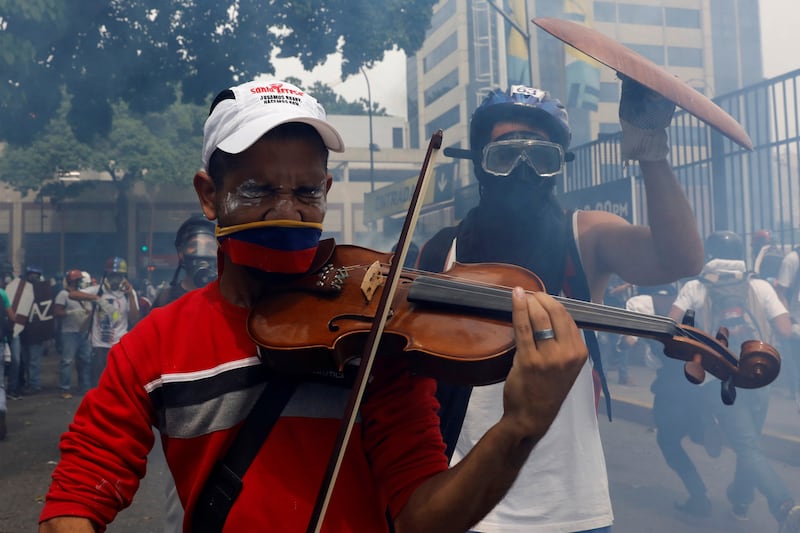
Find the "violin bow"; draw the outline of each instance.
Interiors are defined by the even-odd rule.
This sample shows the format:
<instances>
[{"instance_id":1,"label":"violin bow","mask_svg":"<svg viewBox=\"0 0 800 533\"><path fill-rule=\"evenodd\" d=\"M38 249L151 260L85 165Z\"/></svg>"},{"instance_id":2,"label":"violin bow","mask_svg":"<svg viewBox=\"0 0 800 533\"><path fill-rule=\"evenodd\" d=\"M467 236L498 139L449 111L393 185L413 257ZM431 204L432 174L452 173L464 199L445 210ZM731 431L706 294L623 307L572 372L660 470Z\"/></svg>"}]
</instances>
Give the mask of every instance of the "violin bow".
<instances>
[{"instance_id":1,"label":"violin bow","mask_svg":"<svg viewBox=\"0 0 800 533\"><path fill-rule=\"evenodd\" d=\"M358 373L351 391L337 438L310 520L306 533L320 533L324 518L352 431L357 415L376 356L379 343L387 322L393 299L411 241L410 237L415 229L425 192L429 184L435 158L442 145L443 133L440 128L431 137L400 235L393 260L390 266L376 311L376 317L372 324L360 361Z\"/></svg>"}]
</instances>

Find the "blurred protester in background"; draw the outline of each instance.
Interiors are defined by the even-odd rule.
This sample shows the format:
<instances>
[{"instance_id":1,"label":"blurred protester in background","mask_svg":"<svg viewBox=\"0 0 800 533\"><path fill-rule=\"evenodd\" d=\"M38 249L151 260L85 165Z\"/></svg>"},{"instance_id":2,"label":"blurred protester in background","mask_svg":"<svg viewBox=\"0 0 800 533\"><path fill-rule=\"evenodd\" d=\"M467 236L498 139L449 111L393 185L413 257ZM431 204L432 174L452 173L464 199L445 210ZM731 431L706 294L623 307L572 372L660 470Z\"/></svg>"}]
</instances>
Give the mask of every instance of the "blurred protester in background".
<instances>
[{"instance_id":1,"label":"blurred protester in background","mask_svg":"<svg viewBox=\"0 0 800 533\"><path fill-rule=\"evenodd\" d=\"M42 268L38 266L27 266L26 271L26 281L32 288L32 300L25 327L19 335L21 350L21 357L22 375L25 379L26 387L23 392L31 395L42 391L41 378L41 360L44 355L46 343L55 337L55 322L53 312L53 302L52 287L49 280L44 280Z\"/></svg>"},{"instance_id":2,"label":"blurred protester in background","mask_svg":"<svg viewBox=\"0 0 800 533\"><path fill-rule=\"evenodd\" d=\"M22 374L20 334L25 328L33 302L33 286L27 281L26 276L22 275L9 280L5 288L11 302L11 308L14 315L14 325L9 339L10 357L10 362L7 379L8 383L7 397L13 400L18 400L22 398L23 379Z\"/></svg>"},{"instance_id":3,"label":"blurred protester in background","mask_svg":"<svg viewBox=\"0 0 800 533\"><path fill-rule=\"evenodd\" d=\"M749 276L746 268L744 243L739 235L730 231L717 231L707 237L705 246L707 261L697 279L687 282L681 289L670 311L670 317L679 322L688 310L696 311L696 326L713 337L721 327L727 327L729 348L737 357L742 342L753 339L771 343L774 333L784 340L792 336L792 327L789 314L768 281ZM718 397L709 404L736 456L736 467L733 479L726 492L734 518L746 521L749 506L753 502L756 488L766 497L770 511L778 522L782 533L800 531L800 510L782 479L774 470L761 449L761 436L768 409L770 387L752 389L738 389L735 403L729 406L723 404ZM713 382L713 378L707 378L706 383ZM696 410L699 404L689 407Z\"/></svg>"},{"instance_id":4,"label":"blurred protester in background","mask_svg":"<svg viewBox=\"0 0 800 533\"><path fill-rule=\"evenodd\" d=\"M0 361L0 440L6 439L7 429L6 421L7 409L6 378L6 364L5 357L7 351L9 355L9 364L10 362L10 352L8 342L13 332L13 328L14 314L7 294L3 288L0 288L0 353L3 353L2 363Z\"/></svg>"},{"instance_id":5,"label":"blurred protester in background","mask_svg":"<svg viewBox=\"0 0 800 533\"><path fill-rule=\"evenodd\" d=\"M616 369L618 374L618 384L632 386L634 383L628 372L629 356L629 350L618 350L620 336L614 333L606 332L598 332L597 337L604 359L607 363L606 370ZM610 279L609 283L604 293L603 304L609 306L619 308L625 308L626 302L631 295L631 284L623 281L618 275L614 274Z\"/></svg>"},{"instance_id":6,"label":"blurred protester in background","mask_svg":"<svg viewBox=\"0 0 800 533\"><path fill-rule=\"evenodd\" d=\"M163 306L179 298L191 290L203 287L217 278L217 243L215 233L216 224L208 220L201 214L195 214L183 222L176 233L175 246L178 255L179 263L169 286L160 290L154 302L153 308ZM185 274L180 278L181 270Z\"/></svg>"},{"instance_id":7,"label":"blurred protester in background","mask_svg":"<svg viewBox=\"0 0 800 533\"><path fill-rule=\"evenodd\" d=\"M775 282L775 289L780 300L789 311L794 329L798 330L800 322L800 249L795 248L784 256ZM800 339L796 335L784 342L785 349L781 351L784 374L788 383L788 388L794 399L799 411L800 409Z\"/></svg>"},{"instance_id":8,"label":"blurred protester in background","mask_svg":"<svg viewBox=\"0 0 800 533\"><path fill-rule=\"evenodd\" d=\"M115 256L108 259L105 265L104 275L100 284L81 289L68 291L71 299L94 301L94 306L90 328L90 337L92 349L92 359L91 386L95 388L105 367L108 352L139 319L139 308L137 294L127 279L127 262L121 257Z\"/></svg>"},{"instance_id":9,"label":"blurred protester in background","mask_svg":"<svg viewBox=\"0 0 800 533\"><path fill-rule=\"evenodd\" d=\"M72 368L76 368L77 372L78 394L84 394L91 386L91 346L89 340L89 329L92 313L92 306L87 300L76 300L69 297L70 292L85 288L81 270L73 269L66 273L65 280L66 286L56 296L54 307L54 315L60 319L59 331L61 350L59 388L62 398L67 399L72 398Z\"/></svg>"},{"instance_id":10,"label":"blurred protester in background","mask_svg":"<svg viewBox=\"0 0 800 533\"><path fill-rule=\"evenodd\" d=\"M655 355L659 364L651 389L653 396L653 420L655 425L657 444L667 465L678 475L689 495L685 502L675 502L674 507L679 511L688 515L705 517L711 515L711 501L707 494L707 488L694 463L682 445L683 438L687 437L696 443L704 445L708 454L717 458L721 452L721 437L710 410L710 402L718 399L718 395L712 394L710 388L694 385L686 379L683 369L684 362L666 357L663 353L663 346L658 342L625 335L620 344L620 349L629 350L638 343L642 343ZM670 285L639 287L639 294L629 299L626 305L626 310L653 315L668 317L677 294L676 286Z\"/></svg>"}]
</instances>

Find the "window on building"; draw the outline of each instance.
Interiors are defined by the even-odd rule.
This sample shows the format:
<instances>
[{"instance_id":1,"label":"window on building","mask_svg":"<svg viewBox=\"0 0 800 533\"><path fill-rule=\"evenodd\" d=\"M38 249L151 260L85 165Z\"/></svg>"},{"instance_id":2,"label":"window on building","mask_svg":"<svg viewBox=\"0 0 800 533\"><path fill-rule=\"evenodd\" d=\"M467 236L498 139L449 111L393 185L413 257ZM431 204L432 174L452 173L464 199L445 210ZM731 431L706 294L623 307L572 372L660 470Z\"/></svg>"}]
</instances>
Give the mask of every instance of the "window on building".
<instances>
[{"instance_id":1,"label":"window on building","mask_svg":"<svg viewBox=\"0 0 800 533\"><path fill-rule=\"evenodd\" d=\"M667 47L667 57L669 66L694 67L703 67L703 52L700 48L678 47Z\"/></svg>"},{"instance_id":2,"label":"window on building","mask_svg":"<svg viewBox=\"0 0 800 533\"><path fill-rule=\"evenodd\" d=\"M423 69L426 73L451 54L457 50L457 36L455 32L449 36L427 56L423 60Z\"/></svg>"},{"instance_id":3,"label":"window on building","mask_svg":"<svg viewBox=\"0 0 800 533\"><path fill-rule=\"evenodd\" d=\"M619 82L600 82L600 93L599 98L600 102L618 102L620 95L620 86Z\"/></svg>"},{"instance_id":4,"label":"window on building","mask_svg":"<svg viewBox=\"0 0 800 533\"><path fill-rule=\"evenodd\" d=\"M403 148L403 129L399 127L392 127L392 148Z\"/></svg>"},{"instance_id":5,"label":"window on building","mask_svg":"<svg viewBox=\"0 0 800 533\"><path fill-rule=\"evenodd\" d=\"M665 8L666 26L686 28L701 28L701 16L700 11L696 9L680 8L669 8Z\"/></svg>"},{"instance_id":6,"label":"window on building","mask_svg":"<svg viewBox=\"0 0 800 533\"><path fill-rule=\"evenodd\" d=\"M632 4L619 4L619 23L625 23L647 25L663 25L663 13L661 7Z\"/></svg>"},{"instance_id":7,"label":"window on building","mask_svg":"<svg viewBox=\"0 0 800 533\"><path fill-rule=\"evenodd\" d=\"M664 50L663 46L657 45L645 45L641 44L625 43L625 45L634 51L656 63L656 64L665 65Z\"/></svg>"},{"instance_id":8,"label":"window on building","mask_svg":"<svg viewBox=\"0 0 800 533\"><path fill-rule=\"evenodd\" d=\"M429 105L454 88L458 87L459 78L458 69L455 69L433 84L424 92L425 106Z\"/></svg>"},{"instance_id":9,"label":"window on building","mask_svg":"<svg viewBox=\"0 0 800 533\"><path fill-rule=\"evenodd\" d=\"M443 113L426 124L426 137L429 138L438 129L446 129L459 123L460 119L460 106L456 105Z\"/></svg>"},{"instance_id":10,"label":"window on building","mask_svg":"<svg viewBox=\"0 0 800 533\"><path fill-rule=\"evenodd\" d=\"M456 4L455 0L447 0L432 16L430 22L430 26L426 34L426 38L428 37L440 27L456 13Z\"/></svg>"},{"instance_id":11,"label":"window on building","mask_svg":"<svg viewBox=\"0 0 800 533\"><path fill-rule=\"evenodd\" d=\"M598 1L594 1L594 20L601 22L616 22L616 5L614 2Z\"/></svg>"}]
</instances>

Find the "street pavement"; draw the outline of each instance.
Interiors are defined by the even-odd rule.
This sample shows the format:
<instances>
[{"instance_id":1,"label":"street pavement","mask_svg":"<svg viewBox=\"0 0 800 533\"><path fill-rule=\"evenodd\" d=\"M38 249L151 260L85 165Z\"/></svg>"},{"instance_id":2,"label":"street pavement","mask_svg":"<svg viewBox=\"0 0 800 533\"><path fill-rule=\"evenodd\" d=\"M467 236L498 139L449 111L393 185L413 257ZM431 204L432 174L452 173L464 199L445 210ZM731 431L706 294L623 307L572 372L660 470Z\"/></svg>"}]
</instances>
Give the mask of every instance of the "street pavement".
<instances>
[{"instance_id":1,"label":"street pavement","mask_svg":"<svg viewBox=\"0 0 800 533\"><path fill-rule=\"evenodd\" d=\"M731 533L776 532L779 526L769 512L765 498L757 492L746 521L733 519L725 493L734 473L736 456L726 443L719 458L711 458L702 446L684 438L683 445L706 485L712 504L711 516L701 518L688 517L676 511L673 505L686 499L687 494L677 475L667 467L657 445L651 410L653 397L649 389L656 372L643 366L632 366L629 370L634 385L618 385L616 371L608 372L612 401L613 422L605 416L604 399L601 398L600 428L606 459L615 518L613 533L634 533L678 531L685 533ZM800 499L800 413L781 376L771 388L770 405L762 439L762 447L769 462L796 500Z\"/></svg>"},{"instance_id":2,"label":"street pavement","mask_svg":"<svg viewBox=\"0 0 800 533\"><path fill-rule=\"evenodd\" d=\"M720 458L710 459L701 447L685 440L685 444L708 486L714 509L709 519L687 520L674 511L672 503L686 498L685 492L675 474L667 468L656 445L651 418L652 395L649 390L655 372L643 366L632 366L630 370L635 386L616 385L616 372L609 372L614 421L609 423L601 407L600 420L615 516L614 533L633 533L679 531L687 533L777 531L777 525L768 512L760 494L751 508L751 519L746 522L736 522L730 517L724 491L732 476L735 458L729 449L724 449ZM60 434L65 431L80 401L79 396L69 400L60 399L57 388L58 357L52 354L45 357L43 363L43 392L17 401L9 401L8 438L0 443L0 533L34 532L53 468L59 456L57 447ZM800 412L785 388L780 383L774 388L764 434L764 447L773 465L795 495L800 496ZM107 530L111 533L154 533L163 531L164 488L168 473L160 449L152 451L147 473L131 507L121 512Z\"/></svg>"}]
</instances>

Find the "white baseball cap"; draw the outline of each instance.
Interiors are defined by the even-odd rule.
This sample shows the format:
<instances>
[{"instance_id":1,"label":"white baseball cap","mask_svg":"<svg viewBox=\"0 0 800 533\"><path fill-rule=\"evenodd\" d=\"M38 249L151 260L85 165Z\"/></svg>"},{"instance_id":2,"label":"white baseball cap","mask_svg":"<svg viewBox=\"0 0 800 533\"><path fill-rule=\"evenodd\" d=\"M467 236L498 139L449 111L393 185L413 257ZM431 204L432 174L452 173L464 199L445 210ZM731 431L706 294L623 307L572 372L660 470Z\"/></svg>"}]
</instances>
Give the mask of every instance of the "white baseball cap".
<instances>
[{"instance_id":1,"label":"white baseball cap","mask_svg":"<svg viewBox=\"0 0 800 533\"><path fill-rule=\"evenodd\" d=\"M279 125L291 122L299 122L309 124L317 130L327 148L335 152L344 152L344 144L340 134L327 120L325 110L316 99L294 85L278 80L254 81L230 88L230 97L225 98L222 93L217 98L223 97L212 110L205 123L202 157L203 161L203 168L207 170L211 155L217 149L233 154L241 153L252 145L265 134Z\"/></svg>"}]
</instances>

